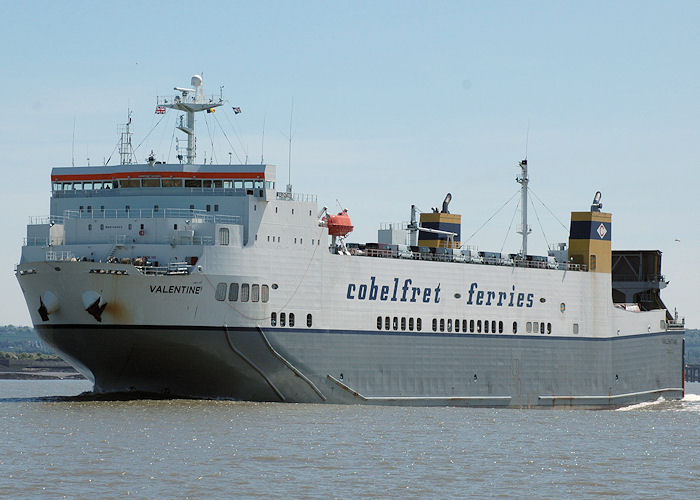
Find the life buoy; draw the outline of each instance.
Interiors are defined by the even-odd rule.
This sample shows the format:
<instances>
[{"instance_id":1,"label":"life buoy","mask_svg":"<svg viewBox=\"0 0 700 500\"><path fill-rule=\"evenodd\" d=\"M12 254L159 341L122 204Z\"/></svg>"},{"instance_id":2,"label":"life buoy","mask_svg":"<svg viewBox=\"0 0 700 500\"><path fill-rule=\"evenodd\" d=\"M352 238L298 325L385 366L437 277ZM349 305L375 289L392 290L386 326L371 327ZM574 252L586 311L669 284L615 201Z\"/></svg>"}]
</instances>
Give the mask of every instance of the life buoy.
<instances>
[{"instance_id":1,"label":"life buoy","mask_svg":"<svg viewBox=\"0 0 700 500\"><path fill-rule=\"evenodd\" d=\"M140 236L144 236L145 235L145 231L144 230L140 230L139 233Z\"/></svg>"}]
</instances>

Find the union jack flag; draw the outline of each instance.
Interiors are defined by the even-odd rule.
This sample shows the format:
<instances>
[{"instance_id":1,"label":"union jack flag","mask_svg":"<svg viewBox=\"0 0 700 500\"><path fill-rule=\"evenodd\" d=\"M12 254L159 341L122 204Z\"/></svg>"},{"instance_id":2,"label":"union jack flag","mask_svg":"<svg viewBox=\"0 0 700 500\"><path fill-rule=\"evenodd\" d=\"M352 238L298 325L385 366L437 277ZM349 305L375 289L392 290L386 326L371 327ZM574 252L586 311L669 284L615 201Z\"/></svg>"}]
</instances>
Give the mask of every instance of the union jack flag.
<instances>
[{"instance_id":1,"label":"union jack flag","mask_svg":"<svg viewBox=\"0 0 700 500\"><path fill-rule=\"evenodd\" d=\"M165 114L166 112L166 108L162 106L157 106L155 109L155 114Z\"/></svg>"}]
</instances>

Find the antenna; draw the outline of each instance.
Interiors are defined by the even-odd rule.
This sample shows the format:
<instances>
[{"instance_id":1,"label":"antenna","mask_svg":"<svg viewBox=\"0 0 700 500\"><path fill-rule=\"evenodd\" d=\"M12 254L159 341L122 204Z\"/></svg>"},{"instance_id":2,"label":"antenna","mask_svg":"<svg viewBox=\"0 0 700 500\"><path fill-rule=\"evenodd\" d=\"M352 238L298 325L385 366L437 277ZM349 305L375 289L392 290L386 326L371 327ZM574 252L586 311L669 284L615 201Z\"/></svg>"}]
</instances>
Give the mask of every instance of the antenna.
<instances>
[{"instance_id":1,"label":"antenna","mask_svg":"<svg viewBox=\"0 0 700 500\"><path fill-rule=\"evenodd\" d=\"M265 112L263 120L262 134L261 149L261 164L264 164L264 146L265 130L266 116L266 112Z\"/></svg>"},{"instance_id":2,"label":"antenna","mask_svg":"<svg viewBox=\"0 0 700 500\"><path fill-rule=\"evenodd\" d=\"M292 139L292 128L294 105L294 98L292 98L290 115L289 138L288 136L289 141L288 156L288 182L286 192L291 193L292 191L291 176L291 161Z\"/></svg>"},{"instance_id":3,"label":"antenna","mask_svg":"<svg viewBox=\"0 0 700 500\"><path fill-rule=\"evenodd\" d=\"M75 139L76 123L76 119L74 115L73 131L72 142L72 165L74 168L75 164Z\"/></svg>"},{"instance_id":4,"label":"antenna","mask_svg":"<svg viewBox=\"0 0 700 500\"><path fill-rule=\"evenodd\" d=\"M528 122L526 134L525 154L525 155L524 159L527 160L528 156L529 137L530 121L528 118Z\"/></svg>"}]
</instances>

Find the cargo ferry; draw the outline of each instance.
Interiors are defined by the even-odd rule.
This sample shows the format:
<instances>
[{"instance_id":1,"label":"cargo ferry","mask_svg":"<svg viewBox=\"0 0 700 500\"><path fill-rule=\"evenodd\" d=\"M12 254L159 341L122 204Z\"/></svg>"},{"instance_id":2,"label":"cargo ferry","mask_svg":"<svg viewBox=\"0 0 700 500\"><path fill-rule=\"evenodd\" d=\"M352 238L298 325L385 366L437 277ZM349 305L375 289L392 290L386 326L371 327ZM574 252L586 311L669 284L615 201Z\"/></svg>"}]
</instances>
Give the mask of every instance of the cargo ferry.
<instances>
[{"instance_id":1,"label":"cargo ferry","mask_svg":"<svg viewBox=\"0 0 700 500\"><path fill-rule=\"evenodd\" d=\"M478 251L461 243L461 215L449 213L450 194L440 208L424 214L411 205L409 223L381 226L375 243L358 244L347 241L353 227L348 210L330 214L313 195L278 189L275 165L197 163L194 115L226 105L223 96L206 96L200 76L194 75L189 88L175 87L176 94L157 98L156 113L181 113L177 128L187 136L187 148L175 164L158 161L153 154L143 163L135 163L129 123L122 129L118 165L52 168L49 216L31 219L16 274L36 329L42 339L92 382L96 393L140 392L185 397L263 401L346 404L612 408L645 401L683 398L684 322L668 312L658 293L666 286L659 250L612 251L612 215L603 211L599 192L588 210L572 212L568 244L561 244L542 257L527 255L528 161L520 162L522 248L510 255Z\"/></svg>"}]
</instances>

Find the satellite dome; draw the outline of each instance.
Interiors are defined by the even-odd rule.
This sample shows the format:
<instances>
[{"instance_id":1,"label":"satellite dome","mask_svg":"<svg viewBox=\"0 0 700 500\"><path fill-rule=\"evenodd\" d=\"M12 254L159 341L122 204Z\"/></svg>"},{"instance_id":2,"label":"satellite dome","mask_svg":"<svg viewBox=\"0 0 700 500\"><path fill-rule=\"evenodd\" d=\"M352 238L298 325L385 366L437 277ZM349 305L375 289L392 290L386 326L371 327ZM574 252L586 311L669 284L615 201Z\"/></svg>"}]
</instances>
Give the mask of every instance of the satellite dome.
<instances>
[{"instance_id":1,"label":"satellite dome","mask_svg":"<svg viewBox=\"0 0 700 500\"><path fill-rule=\"evenodd\" d=\"M198 87L202 85L203 80L201 76L199 75L194 75L191 79L191 85L194 87Z\"/></svg>"}]
</instances>

